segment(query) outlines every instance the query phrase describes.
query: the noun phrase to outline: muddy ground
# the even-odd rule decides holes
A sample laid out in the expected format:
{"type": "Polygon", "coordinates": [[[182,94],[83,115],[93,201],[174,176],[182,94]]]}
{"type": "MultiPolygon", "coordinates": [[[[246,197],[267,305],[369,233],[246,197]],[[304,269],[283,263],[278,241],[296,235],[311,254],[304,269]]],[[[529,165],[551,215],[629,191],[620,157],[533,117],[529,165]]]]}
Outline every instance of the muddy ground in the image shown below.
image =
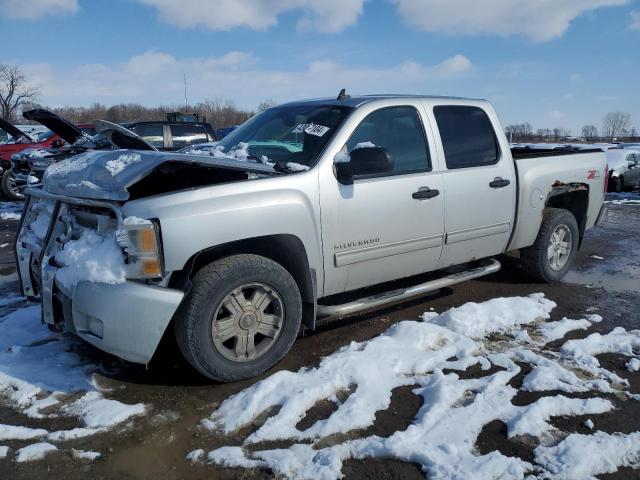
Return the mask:
{"type": "MultiPolygon", "coordinates": [[[[150,414],[117,430],[68,443],[69,447],[103,452],[103,457],[92,463],[74,459],[64,451],[41,461],[21,465],[8,461],[0,461],[0,479],[41,478],[152,478],[156,479],[189,478],[271,478],[267,471],[228,469],[205,465],[192,465],[185,460],[186,453],[198,448],[210,450],[219,446],[239,444],[252,427],[232,438],[224,438],[198,428],[199,422],[214,410],[221,401],[258,380],[229,384],[212,384],[196,373],[177,357],[171,341],[162,345],[162,356],[148,368],[127,364],[87,346],[84,353],[103,367],[98,379],[100,385],[112,389],[108,396],[127,403],[143,402],[151,407],[150,414]]],[[[582,338],[595,331],[606,333],[616,326],[632,329],[640,329],[640,205],[613,205],[601,225],[588,233],[576,264],[566,282],[556,285],[535,284],[527,280],[519,270],[517,257],[502,257],[503,269],[497,274],[451,288],[406,304],[363,316],[322,325],[316,331],[299,338],[292,351],[270,374],[280,369],[294,370],[315,364],[319,359],[354,340],[361,341],[377,336],[399,320],[416,319],[431,308],[439,312],[470,301],[479,302],[502,296],[516,296],[542,292],[558,304],[551,319],[578,318],[590,307],[596,307],[605,320],[589,330],[571,332],[567,338],[582,338]]],[[[387,436],[409,424],[420,406],[420,399],[404,388],[394,390],[390,409],[378,413],[375,424],[363,433],[387,436]]],[[[347,478],[425,478],[418,466],[397,461],[346,461],[343,471],[347,478]]],[[[477,443],[477,450],[483,454],[497,449],[504,454],[532,460],[531,445],[506,439],[506,426],[499,421],[486,426],[477,443]]],[[[640,402],[625,402],[612,398],[619,410],[593,418],[599,431],[627,433],[640,430],[640,402]]],[[[0,404],[0,423],[48,428],[71,428],[77,426],[74,419],[32,420],[0,404]]],[[[626,358],[616,355],[604,355],[598,358],[603,365],[631,382],[631,392],[640,394],[640,373],[631,373],[625,369],[626,358]]],[[[554,418],[553,424],[568,432],[588,433],[581,417],[554,418]]],[[[11,248],[0,248],[0,273],[7,275],[14,271],[11,248]]],[[[0,244],[11,242],[17,221],[2,221],[0,227],[0,244]]],[[[304,422],[331,414],[330,405],[318,404],[304,422]]],[[[623,469],[614,474],[598,477],[616,479],[638,478],[638,473],[623,469]]],[[[535,401],[541,394],[518,395],[516,400],[522,405],[535,401]]],[[[2,290],[18,289],[16,282],[9,277],[2,290]]],[[[32,442],[5,442],[14,450],[32,442]]],[[[467,375],[483,374],[471,368],[467,375]]]]}

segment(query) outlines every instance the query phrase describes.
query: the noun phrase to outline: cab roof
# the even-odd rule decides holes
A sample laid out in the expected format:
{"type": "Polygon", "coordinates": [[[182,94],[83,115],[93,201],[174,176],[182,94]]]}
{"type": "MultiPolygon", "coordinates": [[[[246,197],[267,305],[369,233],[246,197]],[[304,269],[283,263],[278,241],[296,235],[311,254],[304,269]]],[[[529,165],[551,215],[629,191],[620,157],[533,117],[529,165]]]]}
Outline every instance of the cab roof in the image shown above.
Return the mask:
{"type": "Polygon", "coordinates": [[[419,95],[395,94],[381,94],[377,95],[357,95],[344,97],[340,99],[330,97],[295,101],[286,103],[280,106],[311,105],[327,105],[346,106],[356,108],[366,103],[378,100],[394,99],[398,100],[405,99],[446,100],[467,100],[471,102],[484,101],[484,100],[459,97],[449,96],[419,95]]]}

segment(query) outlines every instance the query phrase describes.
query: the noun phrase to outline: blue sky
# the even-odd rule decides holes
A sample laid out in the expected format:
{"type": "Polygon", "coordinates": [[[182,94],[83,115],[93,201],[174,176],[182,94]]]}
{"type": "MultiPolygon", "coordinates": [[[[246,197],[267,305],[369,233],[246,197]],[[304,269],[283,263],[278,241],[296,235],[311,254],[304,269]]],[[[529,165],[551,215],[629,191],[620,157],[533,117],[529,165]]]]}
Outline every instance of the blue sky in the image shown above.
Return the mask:
{"type": "Polygon", "coordinates": [[[640,0],[184,0],[0,0],[0,27],[9,44],[0,61],[20,65],[31,81],[41,89],[41,103],[49,106],[136,102],[152,105],[183,102],[183,74],[187,75],[189,100],[228,99],[248,109],[267,99],[279,102],[300,98],[334,95],[343,87],[354,93],[417,93],[482,97],[493,101],[504,123],[527,121],[537,127],[566,127],[576,132],[586,123],[600,124],[604,113],[615,110],[630,111],[635,126],[640,129],[640,0]]]}

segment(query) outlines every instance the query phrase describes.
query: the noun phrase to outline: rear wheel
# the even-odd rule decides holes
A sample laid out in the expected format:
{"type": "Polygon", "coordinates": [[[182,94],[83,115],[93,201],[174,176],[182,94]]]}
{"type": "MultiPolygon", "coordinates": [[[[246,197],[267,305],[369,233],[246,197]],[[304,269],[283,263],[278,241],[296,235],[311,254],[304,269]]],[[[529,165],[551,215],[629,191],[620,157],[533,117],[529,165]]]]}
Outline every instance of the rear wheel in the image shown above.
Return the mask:
{"type": "Polygon", "coordinates": [[[17,185],[12,171],[7,169],[2,175],[1,186],[2,192],[9,200],[16,201],[24,200],[24,196],[21,192],[17,185]]]}
{"type": "Polygon", "coordinates": [[[179,348],[189,363],[208,378],[219,381],[234,381],[249,378],[260,374],[280,361],[290,349],[298,335],[302,314],[301,297],[296,283],[287,270],[272,260],[256,255],[234,255],[214,262],[204,267],[193,277],[193,288],[176,317],[175,332],[179,348]]]}
{"type": "Polygon", "coordinates": [[[574,260],[577,252],[579,239],[579,230],[577,222],[572,213],[563,209],[550,208],[545,210],[542,224],[535,243],[531,246],[521,251],[522,264],[526,272],[537,280],[550,283],[559,281],[566,275],[574,260]]]}

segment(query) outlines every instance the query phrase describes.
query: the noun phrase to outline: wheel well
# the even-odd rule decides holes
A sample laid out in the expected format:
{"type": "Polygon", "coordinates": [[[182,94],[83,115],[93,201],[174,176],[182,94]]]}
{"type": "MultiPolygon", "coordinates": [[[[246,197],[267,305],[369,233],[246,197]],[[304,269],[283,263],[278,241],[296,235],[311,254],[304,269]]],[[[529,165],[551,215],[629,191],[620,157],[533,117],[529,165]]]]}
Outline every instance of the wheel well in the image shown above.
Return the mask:
{"type": "Polygon", "coordinates": [[[217,246],[198,252],[189,259],[182,270],[173,273],[169,283],[169,287],[183,290],[187,296],[191,288],[191,280],[197,271],[206,265],[220,258],[236,254],[253,254],[266,257],[282,265],[292,276],[300,289],[303,305],[303,325],[312,329],[315,328],[316,306],[316,273],[314,269],[310,268],[305,247],[300,239],[293,235],[280,234],[240,240],[217,246]]]}
{"type": "Polygon", "coordinates": [[[546,208],[560,208],[570,211],[574,216],[578,224],[581,243],[586,227],[587,216],[589,197],[589,189],[588,185],[582,184],[567,184],[559,186],[555,186],[548,198],[546,208]]]}

